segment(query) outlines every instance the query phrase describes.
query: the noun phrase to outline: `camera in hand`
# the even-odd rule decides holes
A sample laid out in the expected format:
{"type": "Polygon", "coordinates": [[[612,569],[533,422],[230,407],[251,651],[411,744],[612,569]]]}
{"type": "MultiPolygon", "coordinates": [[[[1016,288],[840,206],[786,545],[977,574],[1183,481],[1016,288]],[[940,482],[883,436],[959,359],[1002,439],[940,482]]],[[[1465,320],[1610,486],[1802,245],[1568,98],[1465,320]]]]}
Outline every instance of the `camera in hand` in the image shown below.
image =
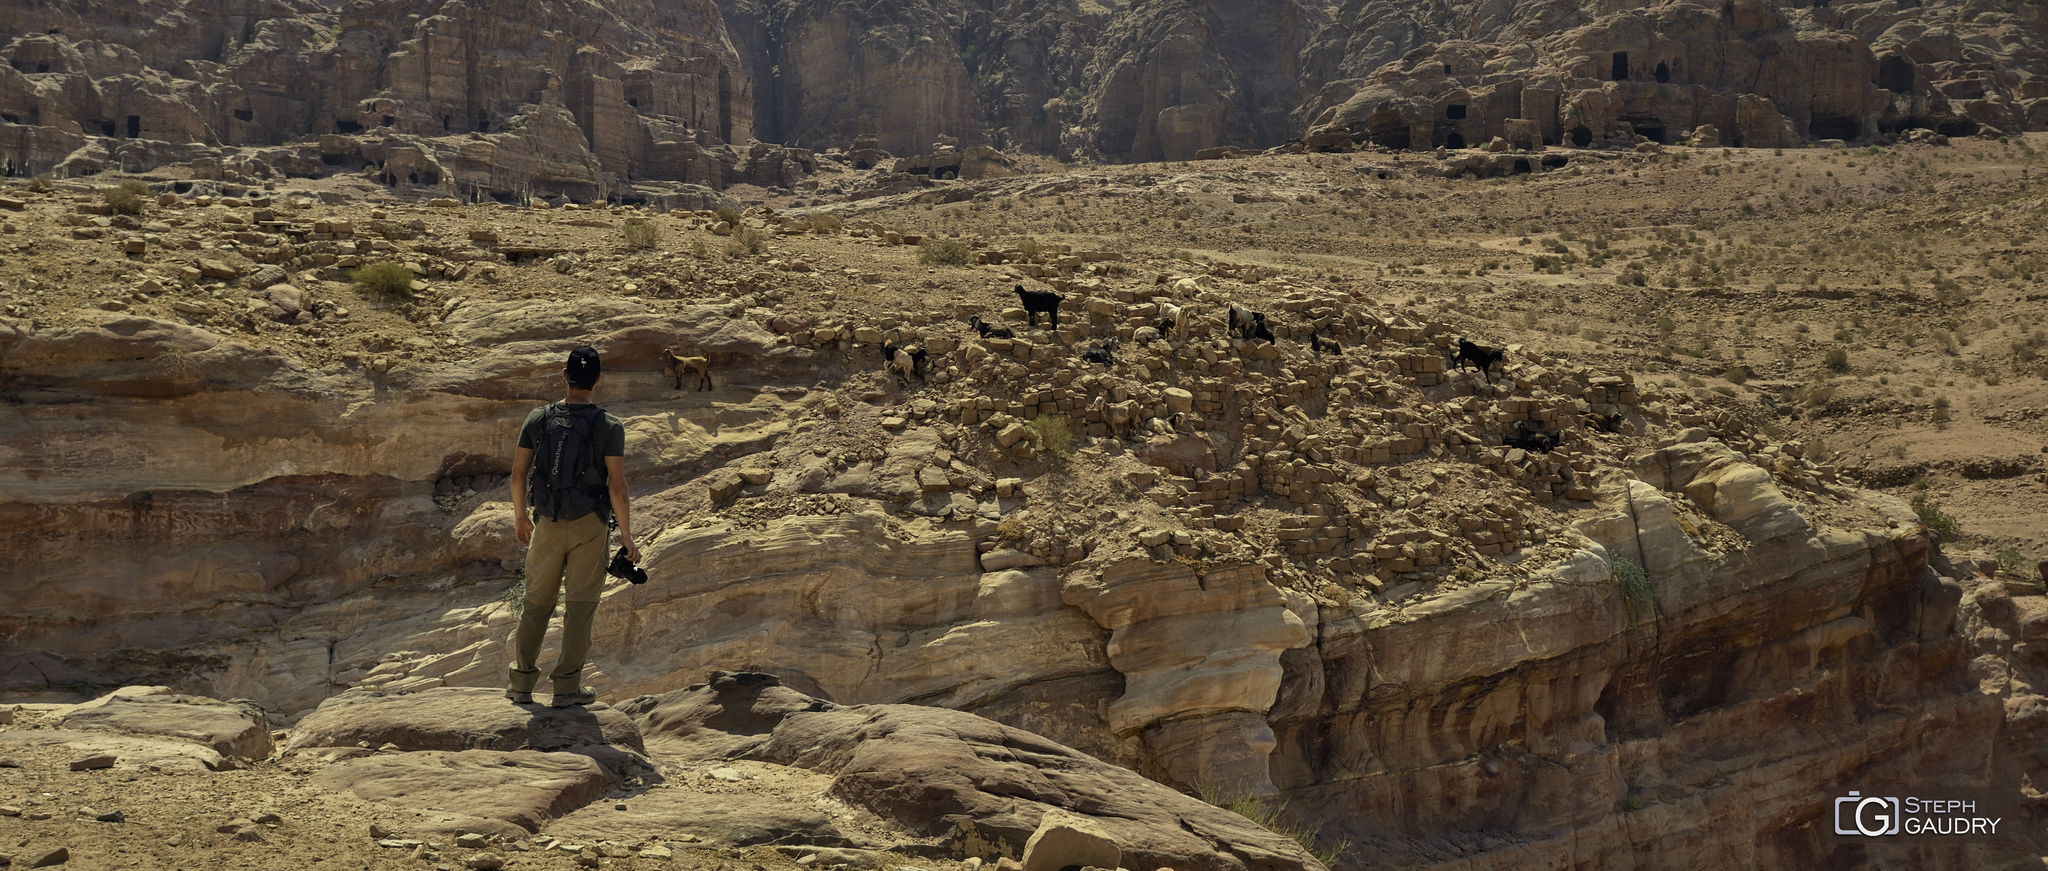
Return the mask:
{"type": "Polygon", "coordinates": [[[633,584],[643,584],[647,582],[648,576],[646,570],[636,565],[628,559],[626,547],[622,546],[608,566],[607,573],[611,576],[626,580],[633,584]]]}

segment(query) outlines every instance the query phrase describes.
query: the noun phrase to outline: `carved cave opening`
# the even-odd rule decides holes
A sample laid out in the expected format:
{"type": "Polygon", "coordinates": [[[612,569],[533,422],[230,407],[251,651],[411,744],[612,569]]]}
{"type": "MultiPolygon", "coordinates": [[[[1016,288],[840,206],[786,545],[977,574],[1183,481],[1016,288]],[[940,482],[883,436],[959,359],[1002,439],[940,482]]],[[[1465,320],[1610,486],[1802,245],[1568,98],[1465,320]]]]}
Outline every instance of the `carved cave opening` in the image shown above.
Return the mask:
{"type": "Polygon", "coordinates": [[[1642,136],[1652,142],[1667,144],[1665,126],[1661,120],[1653,116],[1636,116],[1621,119],[1631,126],[1636,135],[1642,136]]]}
{"type": "Polygon", "coordinates": [[[1574,146],[1583,148],[1590,146],[1592,139],[1592,131],[1587,127],[1582,125],[1572,129],[1568,135],[1569,139],[1574,146]]]}
{"type": "Polygon", "coordinates": [[[253,114],[252,110],[246,109],[237,109],[232,111],[233,117],[237,120],[250,123],[253,119],[253,114]]]}
{"type": "Polygon", "coordinates": [[[1861,126],[1857,119],[1849,116],[1833,113],[1815,112],[1809,125],[1809,134],[1816,139],[1829,139],[1852,140],[1860,136],[1861,126]]]}
{"type": "Polygon", "coordinates": [[[1912,62],[1905,58],[1897,55],[1891,55],[1882,59],[1879,65],[1878,86],[1893,93],[1902,94],[1909,94],[1913,92],[1915,78],[1915,71],[1912,62]]]}
{"type": "Polygon", "coordinates": [[[11,124],[20,123],[20,117],[11,113],[0,113],[0,120],[11,124]]]}
{"type": "Polygon", "coordinates": [[[49,73],[51,68],[49,63],[41,63],[36,66],[35,73],[49,73]]]}
{"type": "Polygon", "coordinates": [[[141,129],[141,116],[137,115],[130,115],[126,117],[127,138],[133,139],[140,137],[141,129]]]}
{"type": "Polygon", "coordinates": [[[1615,81],[1623,81],[1629,77],[1629,54],[1625,52],[1614,52],[1612,58],[1611,79],[1615,81]]]}
{"type": "Polygon", "coordinates": [[[363,128],[357,121],[337,118],[334,122],[337,133],[345,135],[355,134],[361,132],[363,128]]]}
{"type": "Polygon", "coordinates": [[[112,121],[98,121],[97,123],[104,136],[111,137],[115,136],[117,131],[117,124],[112,121]]]}
{"type": "Polygon", "coordinates": [[[1968,118],[1940,123],[1935,130],[1942,135],[1953,137],[1964,137],[1976,135],[1980,129],[1977,123],[1968,118]]]}
{"type": "Polygon", "coordinates": [[[1529,174],[1534,171],[1528,159],[1518,158],[1514,162],[1510,171],[1510,175],[1529,174]]]}
{"type": "Polygon", "coordinates": [[[1659,83],[1668,83],[1671,78],[1671,72],[1668,63],[1664,62],[1659,62],[1653,73],[1655,80],[1659,83]]]}
{"type": "Polygon", "coordinates": [[[390,115],[381,116],[380,126],[390,128],[395,122],[395,117],[390,115]]]}
{"type": "Polygon", "coordinates": [[[474,127],[477,132],[486,133],[490,131],[490,122],[488,117],[480,112],[476,119],[474,127]]]}
{"type": "Polygon", "coordinates": [[[1467,142],[1461,133],[1453,131],[1446,135],[1444,146],[1450,149],[1462,149],[1467,147],[1467,142]]]}
{"type": "Polygon", "coordinates": [[[1467,118],[1467,106],[1463,104],[1451,104],[1446,106],[1446,118],[1452,120],[1461,120],[1467,118]]]}
{"type": "Polygon", "coordinates": [[[1541,158],[1541,165],[1548,169],[1554,169],[1564,167],[1569,163],[1569,159],[1563,155],[1553,154],[1547,154],[1541,158]]]}

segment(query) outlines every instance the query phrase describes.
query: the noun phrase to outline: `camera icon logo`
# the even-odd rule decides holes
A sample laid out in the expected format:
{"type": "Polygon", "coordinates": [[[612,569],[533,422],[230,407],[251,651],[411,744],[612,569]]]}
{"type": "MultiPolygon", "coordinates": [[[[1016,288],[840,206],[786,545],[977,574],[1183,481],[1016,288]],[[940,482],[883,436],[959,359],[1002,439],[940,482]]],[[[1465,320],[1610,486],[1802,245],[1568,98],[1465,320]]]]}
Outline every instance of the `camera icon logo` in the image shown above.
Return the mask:
{"type": "Polygon", "coordinates": [[[1834,799],[1834,832],[1838,835],[1858,835],[1870,837],[1900,834],[1902,822],[1901,801],[1896,797],[1861,796],[1859,791],[1850,791],[1848,795],[1834,799]]]}

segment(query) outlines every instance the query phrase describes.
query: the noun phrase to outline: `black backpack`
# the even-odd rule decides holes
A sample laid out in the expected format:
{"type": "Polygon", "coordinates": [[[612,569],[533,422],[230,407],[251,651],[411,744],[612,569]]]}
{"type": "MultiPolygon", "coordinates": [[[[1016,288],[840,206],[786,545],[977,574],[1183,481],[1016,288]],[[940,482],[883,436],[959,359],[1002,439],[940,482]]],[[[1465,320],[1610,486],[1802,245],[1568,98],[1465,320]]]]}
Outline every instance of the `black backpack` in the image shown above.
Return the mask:
{"type": "Polygon", "coordinates": [[[541,431],[536,441],[534,464],[529,475],[529,493],[536,515],[555,520],[573,520],[594,512],[609,517],[609,495],[606,471],[601,453],[604,434],[604,411],[593,404],[574,408],[556,403],[546,407],[541,420],[541,431]]]}

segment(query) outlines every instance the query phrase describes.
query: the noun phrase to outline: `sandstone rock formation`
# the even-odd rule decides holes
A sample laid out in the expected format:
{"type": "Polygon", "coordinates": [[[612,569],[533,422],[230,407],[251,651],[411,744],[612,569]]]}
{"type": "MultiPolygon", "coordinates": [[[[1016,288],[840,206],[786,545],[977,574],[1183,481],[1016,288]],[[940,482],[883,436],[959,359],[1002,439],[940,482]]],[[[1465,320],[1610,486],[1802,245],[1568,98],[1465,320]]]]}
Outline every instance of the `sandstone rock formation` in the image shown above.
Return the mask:
{"type": "Polygon", "coordinates": [[[0,14],[13,39],[0,80],[0,155],[10,175],[95,173],[109,167],[138,173],[164,164],[189,163],[197,177],[243,181],[362,172],[383,182],[471,197],[567,196],[582,201],[630,192],[640,182],[677,182],[719,187],[765,175],[787,184],[780,157],[732,150],[752,137],[750,80],[725,36],[720,15],[708,0],[628,11],[600,2],[423,4],[412,0],[363,0],[334,9],[308,1],[247,9],[205,0],[153,0],[142,5],[91,2],[9,4],[0,14]]]}
{"type": "Polygon", "coordinates": [[[249,10],[212,0],[16,2],[0,5],[8,64],[0,69],[0,172],[10,175],[140,172],[175,166],[189,178],[241,184],[351,174],[393,188],[474,200],[608,199],[702,208],[731,183],[789,190],[818,168],[814,152],[870,138],[889,153],[916,154],[944,135],[981,147],[1115,161],[1185,160],[1212,149],[1351,142],[1420,149],[1483,145],[1495,136],[1558,145],[1678,140],[1689,131],[1712,125],[1724,146],[1778,147],[1818,140],[1865,140],[1922,127],[1952,136],[2048,127],[2048,91],[2038,3],[1941,0],[1913,4],[1682,0],[1609,9],[1559,2],[1514,5],[1355,0],[1330,6],[1289,1],[1102,5],[1071,0],[974,5],[947,0],[858,4],[817,0],[692,0],[643,10],[600,0],[524,4],[359,0],[337,7],[299,0],[249,10]]]}
{"type": "MultiPolygon", "coordinates": [[[[1721,146],[1785,147],[1813,140],[1866,140],[1916,127],[1953,135],[2035,129],[2040,111],[2031,95],[2048,88],[2029,68],[2037,62],[2038,46],[1966,48],[1949,30],[1883,4],[1813,5],[1735,0],[1722,5],[1676,2],[1599,14],[1538,4],[1480,19],[1463,39],[1428,40],[1423,33],[1446,22],[1411,22],[1417,31],[1369,47],[1402,54],[1374,68],[1345,57],[1338,63],[1361,77],[1353,86],[1328,85],[1295,116],[1312,128],[1347,131],[1355,140],[1395,148],[1466,147],[1511,134],[1510,121],[1534,122],[1545,145],[1632,144],[1638,136],[1669,145],[1685,132],[1712,125],[1721,146]]],[[[1359,35],[1329,33],[1329,51],[1358,49],[1359,35]]],[[[2040,15],[2038,8],[2013,8],[2013,23],[2040,15]]]]}
{"type": "MultiPolygon", "coordinates": [[[[144,680],[256,701],[297,728],[294,754],[333,756],[337,789],[443,810],[429,825],[487,825],[508,835],[633,778],[654,781],[640,760],[791,762],[875,802],[906,802],[872,780],[912,751],[881,748],[880,732],[969,734],[951,769],[914,768],[935,783],[1018,747],[1064,772],[1090,769],[1081,753],[1173,786],[1281,797],[1376,862],[1569,865],[1590,856],[1650,855],[1677,841],[1717,864],[1822,864],[1829,850],[1810,833],[1830,790],[1922,772],[2023,794],[2038,765],[2025,745],[2042,718],[2032,596],[1983,591],[1976,564],[1943,561],[1909,509],[1846,486],[1818,459],[1688,395],[1537,348],[1505,346],[1509,359],[1488,377],[1450,366],[1454,328],[1330,284],[1320,274],[1066,247],[993,244],[968,249],[984,271],[1067,293],[1060,329],[1031,329],[1011,297],[984,292],[862,308],[869,266],[917,237],[864,220],[830,243],[856,246],[843,284],[818,279],[795,245],[755,260],[521,244],[488,225],[507,209],[421,208],[416,238],[368,238],[370,225],[415,232],[407,214],[243,222],[255,203],[164,206],[205,212],[212,227],[304,231],[305,251],[165,224],[155,245],[190,240],[190,282],[144,312],[29,310],[0,320],[0,516],[11,531],[0,679],[11,693],[144,680]],[[600,612],[593,683],[617,706],[562,714],[513,707],[494,692],[503,680],[517,552],[504,476],[515,422],[556,387],[561,348],[586,341],[604,349],[606,404],[626,421],[636,516],[654,583],[610,583],[600,612]],[[354,315],[375,324],[343,353],[321,342],[350,317],[321,277],[341,241],[418,265],[426,291],[354,315]],[[440,781],[488,785],[508,759],[541,783],[511,807],[455,807],[440,781]],[[926,379],[913,389],[880,379],[874,346],[915,341],[930,350],[926,379]],[[715,389],[677,390],[661,356],[670,349],[708,358],[715,389]],[[1228,334],[1232,303],[1259,306],[1278,341],[1228,334]],[[1552,451],[1501,442],[1522,426],[1564,438],[1552,451]],[[1125,350],[1106,367],[1077,353],[1115,337],[1125,350]],[[1014,335],[981,337],[962,316],[1006,322],[1014,335]],[[774,674],[686,687],[708,670],[774,674]],[[1157,327],[1173,306],[1195,314],[1178,336],[1157,327]],[[1341,353],[1312,351],[1307,339],[1337,337],[1341,353]],[[602,276],[589,297],[563,276],[602,276]]],[[[1030,807],[997,808],[1012,783],[998,775],[947,794],[1014,852],[1068,785],[1025,778],[1030,807]]],[[[802,809],[767,808],[776,825],[708,827],[701,836],[736,841],[836,837],[802,809]]],[[[542,215],[550,233],[617,233],[606,210],[542,215]]],[[[752,210],[739,226],[767,235],[809,233],[808,217],[752,210]]],[[[691,796],[649,805],[645,825],[663,825],[703,804],[691,796]]],[[[78,210],[69,193],[17,201],[35,219],[78,210]]],[[[1001,179],[1004,190],[1075,191],[1079,177],[1001,179]]],[[[666,231],[710,237],[713,216],[661,216],[666,231]]],[[[220,750],[175,740],[192,767],[226,762],[220,750]]],[[[1211,851],[1172,868],[1270,859],[1211,851]]],[[[29,740],[154,740],[65,730],[29,740]]]]}
{"type": "Polygon", "coordinates": [[[1321,869],[1321,865],[1288,839],[1246,824],[1242,818],[1038,736],[961,712],[912,705],[838,706],[788,690],[768,675],[719,673],[707,683],[627,703],[624,708],[647,721],[656,748],[711,741],[728,757],[757,759],[831,775],[831,794],[924,834],[955,837],[956,848],[987,859],[1020,857],[1048,814],[1076,813],[1118,844],[1125,861],[1199,871],[1243,871],[1247,869],[1321,869]]]}

